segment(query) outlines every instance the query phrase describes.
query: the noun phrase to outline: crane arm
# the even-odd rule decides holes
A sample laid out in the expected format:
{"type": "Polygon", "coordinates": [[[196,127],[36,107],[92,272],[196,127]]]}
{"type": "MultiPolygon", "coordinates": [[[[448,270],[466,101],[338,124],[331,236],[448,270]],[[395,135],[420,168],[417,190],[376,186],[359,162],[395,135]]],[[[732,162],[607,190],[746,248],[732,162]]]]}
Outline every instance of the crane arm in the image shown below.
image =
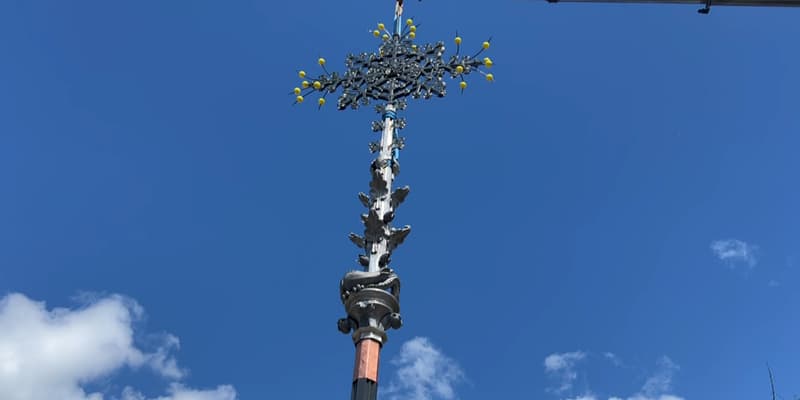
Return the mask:
{"type": "Polygon", "coordinates": [[[546,0],[551,3],[569,2],[588,3],[654,3],[677,4],[692,4],[705,5],[697,12],[707,14],[711,6],[736,6],[777,7],[800,7],[800,0],[546,0]]]}

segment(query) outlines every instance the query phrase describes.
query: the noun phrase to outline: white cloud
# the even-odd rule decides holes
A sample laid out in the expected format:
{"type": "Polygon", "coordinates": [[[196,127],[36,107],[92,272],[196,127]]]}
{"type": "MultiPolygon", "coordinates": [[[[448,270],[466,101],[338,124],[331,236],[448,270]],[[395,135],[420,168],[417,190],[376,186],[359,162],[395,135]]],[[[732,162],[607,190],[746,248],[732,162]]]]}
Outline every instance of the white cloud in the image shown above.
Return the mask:
{"type": "Polygon", "coordinates": [[[564,393],[572,389],[574,382],[577,378],[578,374],[575,368],[576,364],[586,358],[586,353],[579,351],[564,353],[555,353],[546,357],[544,361],[545,371],[551,376],[556,378],[561,382],[558,387],[549,389],[549,391],[559,394],[564,393]]]}
{"type": "Polygon", "coordinates": [[[165,377],[177,380],[181,379],[186,375],[186,371],[179,367],[175,358],[169,354],[172,349],[178,349],[180,345],[179,338],[168,334],[163,336],[163,343],[154,353],[146,355],[148,365],[161,375],[165,377]]]}
{"type": "Polygon", "coordinates": [[[757,262],[756,254],[758,246],[749,244],[743,241],[735,239],[727,239],[723,240],[716,240],[711,243],[710,248],[719,259],[727,263],[733,268],[738,264],[745,264],[752,268],[756,266],[757,262]]]}
{"type": "Polygon", "coordinates": [[[215,389],[209,390],[195,390],[186,388],[179,384],[172,384],[168,390],[169,395],[158,397],[154,399],[148,399],[145,396],[129,387],[125,388],[122,394],[122,400],[236,400],[237,396],[236,392],[232,386],[226,385],[219,386],[215,389]]]}
{"type": "Polygon", "coordinates": [[[597,397],[591,394],[585,394],[574,398],[566,399],[567,400],[597,400],[597,397]]]}
{"type": "Polygon", "coordinates": [[[663,393],[670,391],[672,386],[672,379],[675,372],[679,370],[679,366],[672,361],[669,357],[663,356],[658,362],[658,369],[655,374],[648,378],[642,388],[642,392],[651,397],[663,393]]]}
{"type": "Polygon", "coordinates": [[[392,362],[397,368],[395,375],[384,392],[389,400],[428,400],[439,399],[450,400],[456,398],[455,385],[464,380],[464,374],[460,366],[453,360],[446,356],[439,350],[433,346],[429,339],[422,337],[418,337],[404,343],[400,350],[400,354],[392,362]]]}
{"type": "MultiPolygon", "coordinates": [[[[139,368],[145,366],[167,379],[178,380],[184,377],[185,373],[169,353],[179,345],[178,339],[171,335],[164,335],[159,346],[153,352],[146,352],[138,348],[134,342],[133,322],[142,316],[143,310],[135,301],[119,296],[110,296],[92,301],[83,307],[74,309],[56,308],[48,310],[44,303],[34,301],[21,294],[10,294],[0,300],[0,400],[103,400],[104,393],[86,393],[83,386],[125,368],[139,368]]],[[[229,397],[231,387],[225,387],[214,397],[187,397],[182,394],[193,392],[178,385],[172,385],[170,395],[163,400],[234,400],[235,392],[229,397]]]]}
{"type": "MultiPolygon", "coordinates": [[[[564,397],[565,393],[571,390],[574,382],[578,378],[579,370],[576,365],[587,358],[587,354],[580,351],[567,353],[553,354],[545,358],[545,371],[550,375],[560,379],[561,386],[555,389],[547,389],[552,393],[556,393],[562,400],[597,400],[601,398],[587,388],[584,394],[574,397],[564,397]]],[[[645,381],[639,391],[628,397],[609,396],[607,400],[686,400],[673,394],[673,376],[681,368],[668,357],[664,356],[658,360],[656,370],[645,381]]],[[[618,356],[613,353],[607,352],[602,356],[616,365],[621,362],[618,356]]]]}
{"type": "MultiPolygon", "coordinates": [[[[627,398],[627,400],[685,400],[681,397],[671,394],[673,387],[672,382],[674,374],[681,368],[668,357],[664,356],[658,360],[658,366],[655,372],[650,376],[647,379],[639,392],[627,398]]],[[[613,397],[608,400],[622,400],[622,398],[617,397],[613,397]]]]}

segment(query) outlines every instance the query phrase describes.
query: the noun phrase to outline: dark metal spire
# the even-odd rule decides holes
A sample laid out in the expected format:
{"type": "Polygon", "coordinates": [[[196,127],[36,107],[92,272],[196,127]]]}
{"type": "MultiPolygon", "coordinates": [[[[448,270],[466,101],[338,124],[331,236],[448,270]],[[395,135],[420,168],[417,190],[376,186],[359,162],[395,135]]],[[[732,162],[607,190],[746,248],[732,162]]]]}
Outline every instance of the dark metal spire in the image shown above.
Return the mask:
{"type": "Polygon", "coordinates": [[[340,282],[340,298],[348,315],[337,322],[341,333],[351,334],[356,347],[356,362],[353,380],[352,400],[374,400],[377,395],[379,353],[381,347],[387,340],[386,330],[400,328],[402,324],[400,313],[400,278],[390,266],[393,251],[402,244],[410,232],[410,226],[392,227],[396,211],[411,191],[408,186],[393,190],[393,184],[400,171],[399,152],[405,147],[405,140],[397,134],[406,124],[397,112],[405,109],[407,99],[442,97],[446,95],[447,80],[456,80],[462,92],[467,87],[466,76],[473,73],[481,73],[490,83],[495,77],[481,68],[490,68],[494,63],[488,57],[480,58],[481,54],[490,47],[490,40],[485,41],[474,55],[461,54],[461,37],[455,37],[456,53],[446,59],[444,43],[416,45],[417,27],[411,19],[402,22],[402,0],[396,0],[394,31],[389,33],[384,24],[379,24],[373,35],[383,41],[377,52],[346,56],[344,73],[330,72],[326,69],[326,59],[320,58],[318,62],[324,73],[312,78],[300,70],[301,86],[294,89],[297,103],[303,103],[309,94],[320,93],[318,101],[320,107],[326,104],[326,96],[340,92],[336,106],[341,110],[369,105],[373,101],[381,102],[375,108],[382,118],[372,123],[372,131],[381,133],[380,139],[369,144],[370,151],[377,154],[370,166],[371,177],[368,193],[359,193],[358,198],[367,211],[360,216],[364,227],[362,236],[351,232],[350,240],[364,252],[357,259],[363,269],[346,273],[340,282]]]}

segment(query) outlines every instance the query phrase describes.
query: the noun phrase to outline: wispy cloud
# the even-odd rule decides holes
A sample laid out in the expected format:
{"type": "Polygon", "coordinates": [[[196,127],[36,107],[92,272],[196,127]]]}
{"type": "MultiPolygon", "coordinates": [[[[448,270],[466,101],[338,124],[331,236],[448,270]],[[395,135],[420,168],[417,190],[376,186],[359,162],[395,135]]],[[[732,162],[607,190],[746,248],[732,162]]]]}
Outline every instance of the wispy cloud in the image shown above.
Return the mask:
{"type": "Polygon", "coordinates": [[[712,242],[710,247],[713,252],[718,258],[732,267],[742,264],[749,266],[751,268],[755,267],[758,261],[756,255],[759,247],[737,239],[726,239],[724,240],[717,240],[712,242]]]}
{"type": "Polygon", "coordinates": [[[618,367],[622,367],[623,365],[622,360],[615,354],[611,352],[607,352],[603,353],[603,355],[604,359],[605,358],[615,366],[618,367]]]}
{"type": "Polygon", "coordinates": [[[229,385],[223,385],[219,386],[215,389],[199,390],[187,388],[180,384],[174,383],[167,389],[168,395],[155,398],[149,399],[142,394],[127,386],[123,391],[121,400],[236,400],[237,396],[235,389],[229,385]]]}
{"type": "MultiPolygon", "coordinates": [[[[657,367],[654,373],[648,377],[640,390],[634,395],[627,397],[627,400],[684,400],[684,398],[672,394],[673,388],[672,382],[674,374],[681,368],[667,356],[662,356],[657,363],[657,367]]],[[[620,397],[612,396],[608,400],[624,400],[620,397]]]]}
{"type": "Polygon", "coordinates": [[[557,394],[562,394],[572,389],[574,383],[578,376],[576,369],[576,364],[586,358],[586,353],[579,351],[564,353],[555,353],[546,357],[544,361],[545,372],[553,378],[559,381],[558,386],[547,390],[557,394]]]}
{"type": "MultiPolygon", "coordinates": [[[[615,396],[601,397],[593,390],[585,389],[582,394],[575,397],[567,397],[563,395],[572,390],[573,384],[579,373],[578,363],[587,358],[587,353],[580,351],[567,353],[553,354],[545,358],[545,373],[560,379],[561,385],[555,389],[549,387],[548,391],[557,395],[562,400],[599,400],[604,397],[610,400],[684,400],[684,398],[673,394],[673,376],[681,368],[668,357],[664,356],[657,361],[657,365],[652,374],[647,377],[640,389],[630,396],[615,396]]],[[[609,361],[616,367],[622,366],[620,359],[616,354],[609,352],[602,353],[604,359],[609,361]]]]}
{"type": "Polygon", "coordinates": [[[595,395],[591,394],[586,394],[573,398],[565,399],[568,400],[597,400],[597,398],[595,395]]]}
{"type": "Polygon", "coordinates": [[[655,373],[648,378],[644,384],[639,395],[643,399],[660,399],[672,390],[672,381],[674,374],[681,368],[676,364],[667,356],[663,356],[658,361],[658,367],[655,373]]]}
{"type": "Polygon", "coordinates": [[[417,337],[404,343],[400,350],[400,354],[390,363],[396,366],[396,373],[383,394],[390,400],[430,400],[437,399],[450,400],[456,398],[455,386],[466,378],[458,363],[445,355],[431,343],[428,338],[417,337]]]}
{"type": "MultiPolygon", "coordinates": [[[[72,309],[60,308],[48,310],[44,303],[34,301],[21,294],[12,294],[0,299],[0,400],[49,400],[58,399],[81,400],[103,400],[105,393],[86,393],[84,386],[125,368],[147,367],[162,377],[174,381],[182,379],[186,373],[171,354],[179,346],[178,338],[168,334],[160,336],[159,342],[152,351],[145,351],[135,344],[133,322],[142,317],[143,310],[135,301],[121,296],[108,296],[92,300],[84,306],[72,309]]],[[[174,383],[168,391],[169,395],[155,400],[236,400],[236,393],[232,387],[223,386],[213,391],[195,391],[174,383]]],[[[132,389],[127,389],[127,400],[144,400],[132,389]]]]}

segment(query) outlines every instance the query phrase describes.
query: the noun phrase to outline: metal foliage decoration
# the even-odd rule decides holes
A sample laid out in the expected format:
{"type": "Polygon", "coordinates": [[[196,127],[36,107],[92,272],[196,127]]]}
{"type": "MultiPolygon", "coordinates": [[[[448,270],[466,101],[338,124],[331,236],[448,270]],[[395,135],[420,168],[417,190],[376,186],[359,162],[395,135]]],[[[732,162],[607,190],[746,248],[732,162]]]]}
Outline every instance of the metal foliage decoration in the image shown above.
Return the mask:
{"type": "Polygon", "coordinates": [[[491,39],[484,41],[480,49],[473,55],[462,55],[461,50],[462,37],[457,36],[454,40],[456,47],[456,53],[448,58],[444,57],[445,47],[443,42],[420,45],[414,43],[418,29],[412,19],[408,19],[404,27],[398,32],[390,33],[381,22],[372,34],[381,39],[382,43],[377,53],[362,53],[358,55],[349,54],[345,59],[346,70],[342,73],[328,72],[325,58],[319,58],[318,63],[324,72],[316,77],[309,77],[305,71],[299,71],[299,75],[302,80],[301,85],[294,89],[296,103],[303,103],[306,97],[315,92],[323,94],[318,101],[320,107],[326,104],[326,97],[341,90],[336,106],[341,110],[368,105],[374,100],[395,104],[409,97],[427,99],[446,96],[447,89],[446,77],[457,80],[462,91],[468,86],[464,76],[474,72],[482,74],[490,82],[494,80],[494,75],[483,71],[482,68],[491,68],[494,62],[488,57],[480,58],[481,54],[490,47],[491,39]]]}

